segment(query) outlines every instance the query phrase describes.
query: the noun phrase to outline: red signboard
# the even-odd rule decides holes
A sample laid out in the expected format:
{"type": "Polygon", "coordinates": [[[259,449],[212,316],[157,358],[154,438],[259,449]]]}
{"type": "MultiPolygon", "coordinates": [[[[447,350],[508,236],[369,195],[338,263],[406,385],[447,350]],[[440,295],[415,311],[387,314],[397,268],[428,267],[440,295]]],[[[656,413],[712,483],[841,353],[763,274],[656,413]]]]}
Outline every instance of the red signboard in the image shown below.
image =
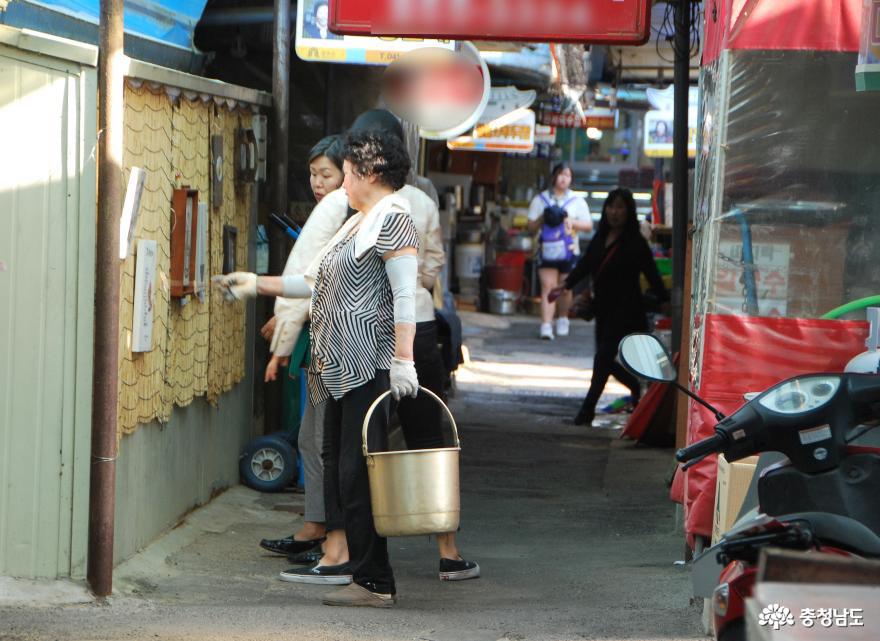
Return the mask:
{"type": "Polygon", "coordinates": [[[647,42],[650,34],[650,0],[435,0],[429,3],[422,0],[330,0],[330,27],[333,32],[351,35],[372,35],[470,40],[595,43],[637,45],[647,42]]]}
{"type": "Polygon", "coordinates": [[[329,30],[338,34],[371,36],[370,25],[371,27],[372,5],[368,0],[330,0],[329,9],[329,30]]]}

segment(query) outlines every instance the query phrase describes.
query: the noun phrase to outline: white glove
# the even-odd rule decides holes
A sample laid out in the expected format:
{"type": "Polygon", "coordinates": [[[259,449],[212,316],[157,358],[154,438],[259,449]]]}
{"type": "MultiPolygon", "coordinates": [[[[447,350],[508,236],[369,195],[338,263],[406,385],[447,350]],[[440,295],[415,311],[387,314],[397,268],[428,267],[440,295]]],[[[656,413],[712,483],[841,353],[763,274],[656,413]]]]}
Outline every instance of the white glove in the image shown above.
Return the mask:
{"type": "Polygon", "coordinates": [[[418,395],[419,387],[418,379],[414,363],[414,361],[401,359],[395,357],[392,361],[390,369],[390,389],[392,397],[397,401],[406,396],[410,396],[414,398],[418,395]]]}
{"type": "Polygon", "coordinates": [[[233,272],[226,275],[219,275],[212,277],[212,281],[217,288],[221,291],[227,301],[243,300],[257,297],[257,275],[253,273],[243,272],[233,272]]]}

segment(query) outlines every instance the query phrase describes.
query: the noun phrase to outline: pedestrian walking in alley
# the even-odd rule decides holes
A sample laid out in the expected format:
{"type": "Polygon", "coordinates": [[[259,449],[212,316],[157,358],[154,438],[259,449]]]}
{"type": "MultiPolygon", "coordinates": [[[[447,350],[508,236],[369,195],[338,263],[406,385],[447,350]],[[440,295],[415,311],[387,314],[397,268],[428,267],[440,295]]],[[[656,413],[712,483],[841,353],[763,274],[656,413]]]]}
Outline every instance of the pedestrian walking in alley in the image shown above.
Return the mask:
{"type": "MultiPolygon", "coordinates": [[[[303,273],[342,225],[347,215],[347,200],[341,210],[325,197],[336,191],[342,185],[342,136],[335,135],[322,138],[309,152],[310,187],[318,204],[309,217],[287,260],[283,275],[303,273]]],[[[302,555],[301,559],[316,561],[322,553],[319,546],[323,544],[326,532],[323,490],[323,468],[321,457],[323,434],[324,406],[307,403],[300,425],[298,443],[305,479],[305,505],[303,526],[296,533],[281,539],[264,539],[259,543],[265,550],[282,555],[302,555]]],[[[265,373],[266,382],[275,380],[279,369],[286,371],[290,356],[303,330],[307,331],[309,301],[277,297],[275,303],[275,316],[260,330],[263,337],[270,341],[271,358],[265,373]]]]}
{"type": "MultiPolygon", "coordinates": [[[[415,333],[415,293],[418,275],[418,234],[410,218],[408,201],[394,193],[404,185],[410,165],[402,140],[382,132],[350,132],[344,151],[344,189],[357,213],[349,219],[305,275],[259,278],[253,274],[238,272],[216,279],[228,298],[239,299],[263,294],[312,299],[312,359],[309,372],[311,402],[327,402],[324,439],[325,491],[329,543],[334,531],[345,528],[346,552],[329,545],[318,568],[321,574],[337,576],[340,584],[350,578],[351,584],[325,596],[324,603],[331,605],[390,607],[396,599],[394,579],[387,551],[387,541],[376,533],[373,522],[366,465],[361,450],[361,424],[371,402],[389,388],[394,399],[417,395],[418,380],[413,359],[413,341],[415,333]]],[[[371,449],[383,449],[387,430],[371,430],[371,449]]]]}
{"type": "Polygon", "coordinates": [[[605,200],[597,232],[584,255],[562,285],[550,291],[550,299],[555,300],[587,278],[591,279],[592,308],[595,314],[596,349],[590,388],[573,422],[577,425],[590,425],[594,419],[596,406],[611,374],[630,389],[633,401],[638,402],[640,395],[639,381],[615,361],[620,340],[629,333],[648,330],[646,306],[641,290],[640,275],[645,274],[653,294],[661,303],[669,298],[646,240],[640,233],[633,194],[627,189],[620,188],[612,191],[605,200]]]}
{"type": "Polygon", "coordinates": [[[568,310],[571,304],[571,293],[566,293],[557,300],[551,301],[548,297],[550,291],[562,284],[577,262],[580,252],[577,234],[592,232],[593,224],[588,205],[582,197],[574,195],[571,190],[572,170],[567,164],[562,163],[555,166],[551,172],[548,189],[540,193],[532,199],[528,214],[530,232],[534,233],[539,231],[538,270],[541,287],[541,315],[540,338],[551,341],[554,337],[554,316],[555,320],[555,335],[567,336],[569,332],[568,310]]]}

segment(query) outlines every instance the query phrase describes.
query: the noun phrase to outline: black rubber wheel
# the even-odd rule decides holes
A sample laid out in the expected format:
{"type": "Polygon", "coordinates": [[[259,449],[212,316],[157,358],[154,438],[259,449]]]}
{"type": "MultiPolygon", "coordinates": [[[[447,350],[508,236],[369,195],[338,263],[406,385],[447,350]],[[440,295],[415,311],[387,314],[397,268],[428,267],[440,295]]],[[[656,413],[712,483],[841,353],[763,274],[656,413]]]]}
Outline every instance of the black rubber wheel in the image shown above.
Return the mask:
{"type": "Polygon", "coordinates": [[[296,474],[296,457],[293,449],[287,440],[276,435],[267,435],[253,440],[246,447],[240,458],[239,470],[242,483],[256,490],[263,492],[278,492],[283,490],[294,481],[296,474]]]}
{"type": "Polygon", "coordinates": [[[741,618],[730,623],[723,628],[720,635],[717,637],[717,641],[746,641],[746,636],[745,623],[744,619],[741,618]]]}

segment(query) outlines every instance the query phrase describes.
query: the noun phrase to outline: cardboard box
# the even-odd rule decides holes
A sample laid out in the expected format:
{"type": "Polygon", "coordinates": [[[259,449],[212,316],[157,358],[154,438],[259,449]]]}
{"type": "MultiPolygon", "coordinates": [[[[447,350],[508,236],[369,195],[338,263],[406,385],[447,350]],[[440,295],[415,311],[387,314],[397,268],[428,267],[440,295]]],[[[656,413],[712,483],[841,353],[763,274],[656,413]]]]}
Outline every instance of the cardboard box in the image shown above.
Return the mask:
{"type": "Polygon", "coordinates": [[[712,541],[713,545],[729,530],[738,517],[750,484],[755,472],[759,456],[754,456],[731,463],[726,460],[723,455],[718,455],[718,463],[712,541]]]}

